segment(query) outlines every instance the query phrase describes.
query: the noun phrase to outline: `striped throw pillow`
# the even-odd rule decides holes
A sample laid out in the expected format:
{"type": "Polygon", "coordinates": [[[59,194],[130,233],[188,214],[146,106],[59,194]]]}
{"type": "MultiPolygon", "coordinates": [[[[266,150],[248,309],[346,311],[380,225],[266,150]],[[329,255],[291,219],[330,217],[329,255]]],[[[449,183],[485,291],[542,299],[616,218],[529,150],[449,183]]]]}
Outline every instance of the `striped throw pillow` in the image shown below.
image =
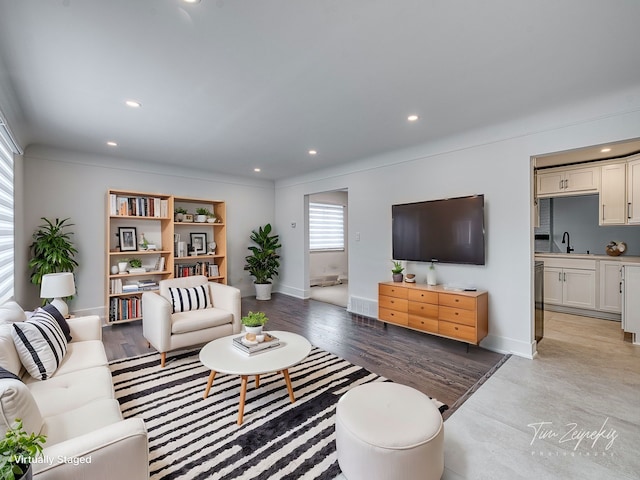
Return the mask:
{"type": "Polygon", "coordinates": [[[62,362],[67,349],[67,342],[63,331],[58,323],[52,315],[44,310],[38,309],[27,322],[19,322],[13,323],[12,337],[21,362],[29,374],[36,379],[43,380],[50,378],[62,362]]]}
{"type": "Polygon", "coordinates": [[[198,286],[189,288],[169,287],[169,292],[174,313],[210,308],[211,304],[209,297],[209,290],[208,285],[200,285],[198,286]]]}

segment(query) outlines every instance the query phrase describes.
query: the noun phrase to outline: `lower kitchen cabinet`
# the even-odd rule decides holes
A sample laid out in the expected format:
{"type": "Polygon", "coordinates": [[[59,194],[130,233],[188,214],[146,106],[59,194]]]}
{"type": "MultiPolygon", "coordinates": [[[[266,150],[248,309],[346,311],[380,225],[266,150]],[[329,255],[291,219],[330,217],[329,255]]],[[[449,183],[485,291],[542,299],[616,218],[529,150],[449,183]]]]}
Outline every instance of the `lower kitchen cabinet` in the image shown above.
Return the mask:
{"type": "Polygon", "coordinates": [[[552,267],[547,267],[545,263],[544,272],[544,302],[547,304],[553,304],[586,309],[596,309],[596,274],[595,265],[593,269],[583,269],[552,267]]]}

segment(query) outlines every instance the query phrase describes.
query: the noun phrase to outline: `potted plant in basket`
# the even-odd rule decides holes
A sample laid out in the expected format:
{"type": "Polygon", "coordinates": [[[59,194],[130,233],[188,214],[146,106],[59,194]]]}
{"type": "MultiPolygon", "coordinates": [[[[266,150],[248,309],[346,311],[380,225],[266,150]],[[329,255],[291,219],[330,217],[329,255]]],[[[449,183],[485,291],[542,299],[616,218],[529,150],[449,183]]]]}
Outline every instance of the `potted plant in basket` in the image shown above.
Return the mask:
{"type": "Polygon", "coordinates": [[[253,230],[249,239],[257,245],[247,247],[253,253],[245,257],[246,264],[243,269],[247,271],[255,278],[256,296],[256,300],[269,300],[271,297],[271,290],[272,286],[271,281],[278,273],[280,256],[276,252],[282,246],[279,242],[279,235],[271,235],[272,228],[269,223],[257,230],[253,230]]]}
{"type": "Polygon", "coordinates": [[[392,268],[393,280],[395,282],[402,282],[403,278],[403,274],[404,268],[401,264],[400,262],[392,260],[394,267],[392,268]]]}
{"type": "Polygon", "coordinates": [[[251,333],[258,334],[262,333],[262,329],[264,325],[268,320],[268,317],[262,312],[255,312],[249,311],[247,315],[241,318],[241,321],[244,326],[247,333],[251,333]]]}
{"type": "Polygon", "coordinates": [[[41,455],[46,436],[38,435],[34,433],[28,434],[24,431],[21,419],[16,419],[14,425],[6,431],[5,438],[0,441],[0,479],[7,480],[31,480],[32,476],[32,460],[41,455]]]}

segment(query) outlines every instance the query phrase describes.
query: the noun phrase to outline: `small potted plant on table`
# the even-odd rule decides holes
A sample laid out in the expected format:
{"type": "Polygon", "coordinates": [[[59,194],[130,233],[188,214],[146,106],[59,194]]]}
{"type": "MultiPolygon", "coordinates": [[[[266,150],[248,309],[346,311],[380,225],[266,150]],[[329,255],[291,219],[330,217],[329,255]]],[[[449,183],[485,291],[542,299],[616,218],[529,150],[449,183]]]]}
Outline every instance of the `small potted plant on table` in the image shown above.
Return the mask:
{"type": "Polygon", "coordinates": [[[45,436],[33,433],[28,434],[23,430],[22,420],[16,419],[14,425],[6,431],[5,438],[0,441],[0,478],[8,480],[31,480],[32,476],[32,461],[42,454],[43,446],[46,440],[45,436]]]}
{"type": "Polygon", "coordinates": [[[264,325],[268,320],[268,317],[262,312],[254,312],[250,311],[247,315],[241,318],[241,321],[244,326],[247,333],[253,333],[257,335],[262,333],[262,329],[264,325]]]}
{"type": "Polygon", "coordinates": [[[393,280],[395,282],[402,282],[403,280],[403,274],[404,268],[401,264],[400,262],[392,260],[394,267],[392,268],[393,280]]]}

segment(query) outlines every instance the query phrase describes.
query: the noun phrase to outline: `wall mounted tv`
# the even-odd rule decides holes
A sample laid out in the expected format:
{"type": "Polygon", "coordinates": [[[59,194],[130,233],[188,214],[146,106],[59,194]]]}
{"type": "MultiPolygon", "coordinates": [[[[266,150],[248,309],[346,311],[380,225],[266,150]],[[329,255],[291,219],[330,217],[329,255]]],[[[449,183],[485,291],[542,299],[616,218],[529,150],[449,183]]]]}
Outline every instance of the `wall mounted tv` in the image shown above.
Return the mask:
{"type": "Polygon", "coordinates": [[[392,207],[392,231],[393,259],[412,261],[483,265],[485,264],[484,205],[484,194],[463,197],[394,205],[392,207]]]}

